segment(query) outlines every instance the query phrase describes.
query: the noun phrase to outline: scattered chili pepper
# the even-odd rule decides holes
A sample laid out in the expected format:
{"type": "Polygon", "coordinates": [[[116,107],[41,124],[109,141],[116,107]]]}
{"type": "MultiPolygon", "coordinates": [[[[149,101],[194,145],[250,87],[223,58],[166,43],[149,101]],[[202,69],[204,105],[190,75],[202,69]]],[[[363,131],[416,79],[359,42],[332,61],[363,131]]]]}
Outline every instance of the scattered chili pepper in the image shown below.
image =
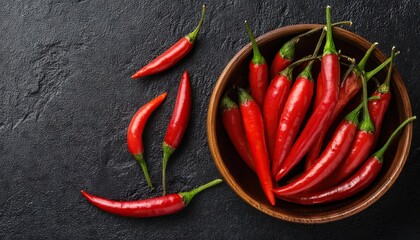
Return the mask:
{"type": "MultiPolygon", "coordinates": [[[[363,163],[363,162],[370,153],[375,145],[375,139],[379,134],[378,129],[380,129],[380,125],[390,100],[389,88],[387,93],[382,94],[379,89],[371,96],[374,97],[378,97],[378,100],[373,100],[368,103],[369,114],[371,117],[375,130],[375,132],[368,131],[373,128],[370,126],[367,128],[362,126],[356,134],[355,140],[348,155],[342,163],[337,169],[320,187],[321,189],[339,184],[353,174],[363,163]]],[[[390,66],[388,69],[388,74],[383,86],[387,84],[389,85],[389,80],[391,76],[393,61],[395,54],[395,48],[392,49],[390,66]]],[[[367,119],[366,122],[370,122],[367,119]]]]}
{"type": "Polygon", "coordinates": [[[327,25],[326,42],[324,48],[321,66],[321,72],[323,80],[323,96],[321,102],[309,119],[301,134],[294,144],[276,177],[276,182],[284,176],[296,165],[309,150],[311,146],[315,141],[321,131],[324,124],[326,124],[334,109],[338,98],[340,75],[340,66],[336,49],[332,38],[331,15],[331,7],[327,5],[326,12],[327,25]]]}
{"type": "Polygon", "coordinates": [[[197,26],[194,31],[182,38],[163,53],[154,59],[145,66],[139,70],[130,78],[134,78],[133,79],[147,76],[155,74],[166,70],[181,60],[184,56],[190,52],[193,47],[194,43],[197,38],[198,34],[203,23],[206,9],[205,5],[202,6],[201,18],[197,26]]]}
{"type": "Polygon", "coordinates": [[[245,25],[250,38],[253,49],[253,57],[249,65],[249,83],[251,91],[251,94],[260,107],[263,105],[264,97],[267,89],[268,83],[268,66],[264,58],[260,52],[254,36],[247,21],[245,21],[245,25]]]}
{"type": "Polygon", "coordinates": [[[165,92],[143,106],[136,112],[131,121],[127,130],[127,141],[128,149],[131,154],[139,163],[144,173],[147,182],[150,188],[153,188],[148,172],[147,167],[143,154],[144,150],[142,138],[142,134],[146,123],[148,119],[154,110],[166,99],[167,93],[165,92]]]}
{"type": "MultiPolygon", "coordinates": [[[[275,77],[278,73],[284,70],[288,66],[291,64],[294,58],[295,52],[295,46],[301,38],[312,34],[323,29],[324,27],[325,26],[321,26],[310,30],[295,37],[285,43],[275,55],[270,67],[270,77],[271,79],[275,77]]],[[[341,22],[333,23],[332,26],[344,25],[345,24],[351,26],[353,22],[349,21],[345,21],[341,22]]]]}
{"type": "Polygon", "coordinates": [[[275,198],[273,192],[273,185],[272,180],[270,174],[270,162],[266,144],[266,140],[264,130],[264,124],[262,115],[259,107],[257,103],[253,100],[252,96],[242,89],[239,89],[239,96],[240,108],[244,126],[245,131],[249,144],[252,157],[254,161],[255,168],[261,185],[264,192],[271,205],[275,206],[275,198]]]}
{"type": "Polygon", "coordinates": [[[184,71],[181,80],[179,87],[174,109],[172,115],[171,119],[168,126],[162,147],[163,151],[162,176],[162,181],[163,195],[167,194],[166,193],[166,168],[168,160],[171,155],[180,144],[180,143],[188,125],[191,109],[192,96],[191,95],[191,86],[188,71],[184,71]]]}
{"type": "Polygon", "coordinates": [[[381,170],[383,163],[383,156],[391,142],[398,132],[408,124],[416,119],[416,116],[409,118],[402,123],[391,135],[383,147],[380,149],[369,158],[358,171],[345,181],[338,185],[316,193],[303,193],[292,196],[280,197],[282,199],[288,201],[305,205],[323,204],[344,199],[354,195],[369,186],[373,181],[381,170]]]}
{"type": "MultiPolygon", "coordinates": [[[[344,79],[341,84],[340,89],[339,98],[333,113],[325,126],[330,126],[348,103],[355,96],[362,86],[360,73],[359,73],[353,68],[350,73],[344,79]]],[[[306,169],[310,167],[316,159],[320,152],[325,135],[329,129],[325,127],[308,153],[306,161],[306,169]]],[[[364,73],[367,60],[377,44],[373,43],[362,59],[358,64],[359,72],[364,73]]],[[[373,76],[384,68],[392,60],[389,57],[386,61],[371,71],[366,73],[366,81],[369,81],[373,76]]],[[[397,51],[396,55],[400,54],[397,51]]]]}
{"type": "Polygon", "coordinates": [[[226,93],[221,102],[222,118],[222,122],[227,133],[230,139],[240,156],[247,165],[255,172],[255,168],[253,160],[250,151],[243,124],[241,115],[240,110],[237,104],[230,99],[226,93]]]}
{"type": "MultiPolygon", "coordinates": [[[[314,84],[311,71],[314,61],[312,59],[307,65],[303,71],[298,76],[288,96],[281,114],[280,119],[276,122],[275,129],[271,129],[267,128],[268,121],[265,121],[266,131],[267,133],[274,132],[274,139],[272,140],[274,145],[272,152],[272,176],[275,177],[279,170],[292,145],[298,131],[308,109],[313,95],[314,84]]],[[[317,55],[325,35],[325,31],[323,30],[316,47],[314,51],[313,56],[317,55]]],[[[274,110],[272,109],[264,108],[264,117],[274,110]]],[[[263,106],[267,106],[265,102],[263,106]]]]}
{"type": "Polygon", "coordinates": [[[139,218],[154,217],[172,214],[181,210],[188,205],[195,195],[206,189],[216,185],[223,181],[220,179],[216,179],[191,191],[187,192],[183,192],[176,194],[171,194],[164,196],[142,200],[126,201],[116,201],[92,195],[83,190],[81,192],[84,197],[92,204],[102,210],[109,213],[122,216],[139,218]]]}
{"type": "Polygon", "coordinates": [[[292,195],[306,190],[309,191],[313,187],[329,176],[339,165],[346,155],[352,145],[359,121],[358,120],[359,115],[362,105],[361,105],[347,115],[337,128],[332,138],[323,152],[313,165],[296,180],[286,185],[274,190],[274,194],[277,196],[283,196],[292,195]]]}

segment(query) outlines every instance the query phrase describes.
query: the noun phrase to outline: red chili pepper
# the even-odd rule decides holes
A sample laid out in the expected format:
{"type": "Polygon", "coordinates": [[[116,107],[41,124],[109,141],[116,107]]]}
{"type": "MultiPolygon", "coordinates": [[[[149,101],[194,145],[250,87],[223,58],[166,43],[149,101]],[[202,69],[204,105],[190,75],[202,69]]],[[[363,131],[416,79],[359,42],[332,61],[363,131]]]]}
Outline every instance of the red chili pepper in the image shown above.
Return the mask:
{"type": "Polygon", "coordinates": [[[203,4],[202,9],[201,18],[198,25],[193,32],[189,33],[189,34],[182,38],[163,53],[154,59],[145,66],[136,72],[132,77],[133,79],[151,75],[162,72],[162,71],[166,70],[178,62],[186,55],[190,52],[193,47],[194,43],[197,38],[198,34],[203,23],[205,14],[206,6],[203,4]]]}
{"type": "Polygon", "coordinates": [[[266,140],[264,130],[264,124],[262,115],[260,109],[258,105],[253,99],[245,90],[239,88],[239,96],[240,108],[244,126],[245,131],[249,144],[252,157],[254,161],[256,171],[261,185],[265,194],[271,205],[275,206],[275,200],[273,192],[273,185],[272,180],[270,174],[270,162],[266,144],[266,140]]]}
{"type": "Polygon", "coordinates": [[[311,146],[315,141],[321,131],[324,124],[326,124],[334,109],[338,98],[340,74],[340,66],[336,49],[333,41],[332,34],[330,11],[331,11],[328,5],[326,9],[327,21],[327,29],[326,42],[324,48],[324,53],[322,59],[321,72],[323,80],[323,96],[321,102],[309,119],[305,127],[293,146],[276,177],[276,181],[280,180],[285,175],[296,165],[309,150],[311,146]]]}
{"type": "Polygon", "coordinates": [[[249,65],[249,83],[252,95],[255,100],[259,106],[263,106],[264,97],[267,89],[268,83],[268,67],[266,62],[264,58],[260,52],[257,44],[247,21],[245,21],[245,25],[250,38],[253,49],[253,57],[249,65]]]}
{"type": "Polygon", "coordinates": [[[313,187],[329,176],[339,165],[349,150],[354,139],[358,123],[358,117],[360,112],[361,106],[360,106],[348,114],[337,128],[332,138],[326,148],[313,166],[304,173],[304,174],[294,181],[284,186],[274,190],[274,194],[277,196],[284,196],[291,195],[308,190],[308,191],[313,187]]]}
{"type": "Polygon", "coordinates": [[[340,200],[347,198],[354,195],[364,189],[371,184],[381,170],[383,163],[383,157],[384,153],[387,149],[390,143],[399,131],[409,123],[417,118],[415,116],[409,118],[402,123],[391,135],[388,140],[382,148],[372,155],[357,172],[344,182],[339,185],[333,187],[316,193],[304,193],[298,194],[293,196],[281,197],[281,199],[288,201],[305,205],[322,204],[340,200]]]}
{"type": "MultiPolygon", "coordinates": [[[[344,108],[357,93],[361,88],[362,86],[360,73],[357,73],[356,70],[351,70],[350,74],[346,75],[340,87],[339,98],[333,113],[325,126],[331,125],[344,108]]],[[[323,129],[323,130],[312,147],[308,153],[306,161],[305,169],[308,169],[314,162],[317,158],[321,149],[323,141],[328,130],[327,127],[323,129]]],[[[367,60],[377,44],[378,43],[373,43],[369,49],[358,65],[358,67],[363,73],[367,60]]],[[[389,57],[385,62],[380,65],[370,72],[366,73],[366,81],[370,80],[373,76],[384,68],[391,60],[389,57]]],[[[398,52],[395,54],[398,55],[398,52]]]]}
{"type": "MultiPolygon", "coordinates": [[[[324,27],[325,26],[321,26],[310,30],[293,38],[285,43],[280,49],[274,57],[270,67],[270,77],[271,79],[278,75],[278,73],[282,71],[288,67],[292,62],[294,58],[295,52],[295,46],[301,38],[312,34],[323,29],[324,27]]],[[[349,21],[345,21],[341,22],[333,23],[332,26],[342,25],[345,24],[351,26],[353,22],[349,21]]]]}
{"type": "MultiPolygon", "coordinates": [[[[361,126],[360,130],[356,133],[356,137],[349,153],[341,164],[337,169],[320,187],[320,189],[325,189],[330,186],[334,186],[342,182],[354,173],[363,163],[363,162],[370,153],[375,145],[375,139],[379,134],[378,130],[382,121],[390,100],[389,83],[391,76],[393,61],[395,54],[395,50],[393,47],[391,55],[391,61],[387,77],[385,81],[372,96],[380,99],[374,100],[368,102],[369,115],[371,116],[371,125],[373,121],[375,132],[370,131],[372,127],[361,126]],[[384,93],[380,92],[384,90],[384,93]]],[[[369,119],[364,121],[369,122],[369,119]]]]}
{"type": "MultiPolygon", "coordinates": [[[[313,59],[298,76],[287,98],[279,120],[277,121],[274,130],[267,127],[268,122],[266,119],[266,115],[270,116],[270,109],[266,105],[267,100],[264,103],[264,114],[266,130],[267,133],[274,132],[273,144],[274,146],[273,151],[272,173],[274,179],[279,170],[292,145],[298,131],[312,99],[314,85],[311,72],[313,63],[313,59]]],[[[320,48],[325,35],[325,31],[323,31],[316,47],[313,56],[316,56],[320,48]]],[[[268,142],[270,142],[270,135],[268,135],[268,142]]],[[[271,115],[273,111],[271,108],[271,115]]]]}
{"type": "Polygon", "coordinates": [[[143,154],[144,150],[142,138],[142,134],[146,123],[148,119],[154,110],[166,99],[167,93],[165,92],[143,106],[136,112],[131,121],[127,130],[127,141],[128,149],[131,154],[139,163],[144,173],[147,182],[150,188],[153,188],[148,172],[145,160],[143,154]]]}
{"type": "Polygon", "coordinates": [[[244,128],[240,111],[238,105],[234,102],[225,94],[221,102],[222,117],[222,121],[225,129],[230,139],[240,156],[247,165],[255,172],[255,168],[253,160],[250,151],[244,128]]]}
{"type": "Polygon", "coordinates": [[[267,90],[262,107],[264,122],[267,144],[268,151],[270,156],[273,156],[275,140],[276,140],[276,134],[279,122],[279,119],[285,105],[292,83],[292,70],[289,68],[287,68],[281,72],[274,78],[272,80],[267,90]]]}
{"type": "Polygon", "coordinates": [[[92,195],[83,190],[81,192],[84,197],[92,204],[102,210],[109,213],[122,216],[139,218],[154,217],[172,214],[181,210],[188,205],[195,195],[206,189],[222,182],[222,179],[216,179],[191,191],[187,192],[183,192],[176,194],[172,194],[144,200],[124,201],[116,201],[92,195]]]}
{"type": "Polygon", "coordinates": [[[162,180],[163,196],[166,192],[166,168],[168,160],[171,155],[180,144],[180,143],[188,125],[191,109],[192,96],[191,95],[191,87],[189,75],[187,71],[184,71],[181,80],[179,87],[174,109],[172,115],[171,119],[168,126],[162,147],[163,151],[162,180]]]}

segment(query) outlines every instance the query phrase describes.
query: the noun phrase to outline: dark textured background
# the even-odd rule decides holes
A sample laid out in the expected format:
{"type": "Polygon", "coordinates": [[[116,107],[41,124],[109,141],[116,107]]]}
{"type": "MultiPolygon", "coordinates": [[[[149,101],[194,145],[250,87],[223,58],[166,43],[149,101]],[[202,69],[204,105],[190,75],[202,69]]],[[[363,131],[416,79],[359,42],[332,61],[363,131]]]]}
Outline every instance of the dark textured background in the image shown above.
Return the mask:
{"type": "MultiPolygon", "coordinates": [[[[410,156],[400,176],[392,188],[375,204],[361,213],[341,221],[319,225],[303,225],[284,222],[263,214],[246,204],[225,184],[204,192],[184,211],[175,215],[154,219],[127,219],[104,213],[87,203],[78,192],[84,188],[95,194],[116,199],[139,199],[155,196],[160,193],[161,143],[172,110],[181,73],[187,67],[192,76],[193,98],[192,117],[182,145],[170,161],[168,172],[170,192],[184,191],[220,176],[213,163],[206,139],[206,111],[212,89],[219,75],[232,56],[248,42],[243,23],[244,18],[248,19],[257,35],[285,25],[324,22],[324,7],[330,2],[308,3],[304,1],[248,1],[230,0],[223,3],[208,2],[208,13],[195,49],[177,66],[162,74],[137,81],[130,80],[130,75],[154,56],[158,55],[178,39],[192,30],[198,21],[201,5],[195,1],[84,0],[1,0],[0,7],[0,239],[82,239],[86,238],[141,239],[185,238],[232,239],[326,239],[330,238],[351,239],[420,239],[420,161],[420,140],[414,137],[410,156]],[[169,93],[167,100],[151,118],[144,136],[147,162],[156,191],[149,192],[138,165],[128,154],[125,141],[126,127],[137,108],[165,90],[169,93]]],[[[378,41],[382,50],[387,54],[394,43],[402,53],[395,62],[409,89],[414,114],[419,113],[420,86],[418,77],[420,26],[418,1],[344,1],[340,3],[333,1],[333,20],[354,20],[354,26],[350,29],[371,41],[378,41]]]]}

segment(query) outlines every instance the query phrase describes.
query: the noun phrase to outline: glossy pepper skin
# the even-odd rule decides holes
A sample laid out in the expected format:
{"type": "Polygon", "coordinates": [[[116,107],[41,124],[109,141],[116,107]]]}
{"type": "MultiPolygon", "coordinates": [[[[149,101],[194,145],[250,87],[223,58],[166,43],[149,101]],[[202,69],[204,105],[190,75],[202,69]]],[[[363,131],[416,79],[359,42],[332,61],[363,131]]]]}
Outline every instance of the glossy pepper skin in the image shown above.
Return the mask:
{"type": "Polygon", "coordinates": [[[278,181],[288,173],[293,167],[297,165],[302,158],[309,150],[311,146],[315,141],[321,131],[324,124],[326,124],[334,109],[338,98],[340,75],[340,66],[337,53],[332,37],[331,21],[330,16],[330,7],[328,6],[326,10],[327,16],[327,34],[321,66],[321,72],[323,80],[323,96],[319,106],[315,110],[309,119],[305,127],[291,149],[280,170],[276,176],[276,181],[278,181]]]}
{"type": "Polygon", "coordinates": [[[93,205],[106,212],[117,215],[128,217],[142,218],[155,217],[172,214],[178,212],[187,206],[195,195],[206,189],[222,182],[222,179],[217,179],[189,192],[185,192],[152,198],[143,200],[125,201],[116,201],[92,195],[83,190],[81,192],[84,197],[93,205]]]}
{"type": "Polygon", "coordinates": [[[290,69],[286,68],[286,69],[273,78],[267,90],[262,108],[263,112],[264,124],[266,136],[268,152],[269,152],[270,156],[273,156],[276,137],[280,116],[282,112],[289,94],[290,89],[292,84],[292,77],[290,69]]]}
{"type": "MultiPolygon", "coordinates": [[[[306,66],[298,76],[288,96],[278,122],[275,130],[274,147],[272,155],[272,176],[275,177],[280,168],[292,145],[297,133],[309,107],[312,98],[314,87],[313,77],[311,72],[314,61],[314,59],[308,63],[306,62],[303,64],[306,66]]],[[[325,31],[323,31],[319,39],[312,56],[316,58],[325,36],[325,31]]],[[[297,63],[295,63],[289,67],[291,67],[297,63]]]]}
{"type": "Polygon", "coordinates": [[[286,102],[279,121],[276,133],[272,165],[272,175],[275,177],[292,146],[295,138],[308,109],[312,98],[314,86],[313,80],[309,77],[305,76],[299,76],[294,83],[286,102]]]}
{"type": "Polygon", "coordinates": [[[290,196],[280,197],[284,200],[304,205],[324,204],[327,203],[341,200],[352,196],[363,190],[373,182],[381,170],[383,163],[383,156],[389,145],[398,132],[410,122],[417,118],[414,116],[404,121],[392,134],[384,146],[370,157],[356,173],[342,183],[336,186],[334,186],[326,190],[319,191],[315,193],[303,193],[290,196]]]}
{"type": "Polygon", "coordinates": [[[147,182],[149,187],[153,187],[149,176],[145,160],[143,155],[144,149],[142,138],[142,134],[147,121],[150,116],[157,107],[166,99],[167,93],[165,92],[143,106],[138,110],[132,118],[127,131],[127,141],[128,149],[131,154],[139,163],[144,173],[147,182]]]}
{"type": "Polygon", "coordinates": [[[268,153],[267,148],[265,135],[264,130],[264,124],[262,115],[259,106],[245,90],[239,88],[239,94],[240,108],[244,126],[245,131],[249,144],[252,157],[254,161],[255,168],[261,185],[264,192],[267,198],[271,205],[275,206],[275,200],[273,192],[273,185],[270,173],[270,162],[268,153]]]}
{"type": "Polygon", "coordinates": [[[313,166],[302,174],[298,179],[286,185],[274,190],[274,194],[277,196],[286,196],[291,195],[308,190],[309,191],[313,187],[329,176],[339,165],[349,150],[353,141],[357,129],[358,117],[361,107],[358,107],[347,116],[340,124],[337,128],[332,138],[326,148],[313,166]]]}
{"type": "Polygon", "coordinates": [[[251,91],[252,96],[261,108],[262,104],[263,106],[264,96],[265,96],[268,84],[268,66],[264,58],[260,52],[257,44],[247,21],[245,21],[245,25],[250,38],[253,49],[253,57],[249,64],[249,83],[251,91]]]}
{"type": "MultiPolygon", "coordinates": [[[[337,102],[336,106],[326,126],[331,125],[337,117],[354,96],[359,92],[362,87],[362,82],[361,74],[353,69],[347,76],[343,81],[340,86],[339,98],[337,102]]],[[[306,168],[310,167],[316,159],[320,152],[325,135],[329,129],[324,128],[317,140],[308,153],[306,165],[306,168]]],[[[376,47],[377,43],[374,43],[369,49],[358,65],[358,68],[363,74],[366,62],[374,48],[376,47]]],[[[385,62],[381,64],[373,70],[366,73],[366,81],[367,81],[384,68],[391,60],[389,57],[385,62]]],[[[371,104],[371,102],[368,103],[371,104]]]]}
{"type": "Polygon", "coordinates": [[[379,92],[380,87],[389,84],[389,80],[391,77],[393,59],[395,55],[393,47],[391,57],[391,61],[387,77],[385,81],[372,96],[380,99],[378,99],[369,101],[368,105],[369,113],[375,129],[375,132],[369,131],[365,131],[364,129],[360,129],[356,134],[355,140],[348,155],[342,163],[332,175],[322,184],[324,188],[336,185],[347,179],[352,174],[360,167],[371,152],[376,143],[376,140],[380,130],[382,121],[390,100],[390,93],[388,87],[388,92],[383,94],[379,92]]]}
{"type": "Polygon", "coordinates": [[[255,172],[255,168],[253,160],[250,151],[244,128],[240,111],[238,105],[234,102],[225,94],[221,102],[222,120],[223,125],[232,143],[242,159],[247,165],[251,169],[255,172]]]}
{"type": "Polygon", "coordinates": [[[190,116],[192,98],[190,78],[189,77],[188,71],[184,71],[181,80],[179,87],[174,109],[168,126],[162,147],[163,151],[162,177],[163,196],[166,192],[166,168],[168,160],[171,155],[180,144],[184,134],[187,128],[190,116]]]}
{"type": "Polygon", "coordinates": [[[182,38],[163,53],[154,59],[135,73],[131,78],[136,79],[134,78],[139,78],[159,73],[168,69],[174,65],[178,62],[190,52],[193,47],[194,43],[197,38],[198,34],[203,23],[205,14],[206,7],[204,4],[202,8],[201,18],[199,23],[195,30],[182,38]]]}
{"type": "MultiPolygon", "coordinates": [[[[292,62],[294,58],[295,52],[295,47],[298,42],[301,38],[312,34],[318,31],[320,31],[325,27],[323,26],[319,27],[317,27],[299,35],[295,37],[283,44],[279,51],[278,51],[274,57],[270,66],[270,78],[273,79],[280,72],[287,68],[292,62]]],[[[342,22],[338,22],[331,25],[333,26],[342,25],[340,24],[352,25],[352,21],[344,21],[342,22]]]]}

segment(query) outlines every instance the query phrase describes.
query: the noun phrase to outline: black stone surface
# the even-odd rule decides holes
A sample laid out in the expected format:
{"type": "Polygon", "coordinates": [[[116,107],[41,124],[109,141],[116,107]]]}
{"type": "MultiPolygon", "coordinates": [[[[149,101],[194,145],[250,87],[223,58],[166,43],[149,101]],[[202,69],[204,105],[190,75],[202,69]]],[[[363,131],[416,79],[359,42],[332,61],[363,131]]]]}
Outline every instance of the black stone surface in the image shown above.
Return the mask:
{"type": "Polygon", "coordinates": [[[188,69],[191,73],[193,93],[192,117],[182,145],[173,156],[168,167],[169,192],[185,191],[220,176],[214,165],[207,143],[206,130],[206,114],[210,95],[218,76],[233,55],[248,42],[242,20],[249,19],[257,35],[285,25],[301,23],[319,23],[324,21],[324,6],[332,3],[334,20],[353,20],[354,26],[350,29],[371,41],[378,41],[382,50],[387,53],[394,44],[401,52],[396,64],[409,90],[414,114],[418,114],[420,109],[419,99],[420,95],[419,73],[420,5],[418,1],[300,1],[209,1],[207,16],[195,48],[189,56],[175,67],[162,74],[136,81],[130,80],[130,76],[141,66],[193,29],[198,21],[201,4],[195,1],[141,1],[135,0],[113,1],[85,0],[8,0],[0,2],[0,239],[193,239],[420,239],[420,144],[416,122],[410,157],[396,183],[379,201],[361,213],[341,221],[319,225],[306,225],[284,222],[263,214],[245,203],[225,184],[204,192],[196,198],[186,210],[175,215],[152,219],[131,219],[113,216],[98,210],[83,199],[79,191],[84,188],[95,194],[115,199],[139,199],[160,195],[161,143],[173,106],[180,77],[183,70],[188,69]],[[156,190],[150,193],[137,163],[128,154],[125,141],[126,127],[136,109],[163,91],[168,91],[168,98],[151,118],[144,136],[147,162],[156,190]]]}

